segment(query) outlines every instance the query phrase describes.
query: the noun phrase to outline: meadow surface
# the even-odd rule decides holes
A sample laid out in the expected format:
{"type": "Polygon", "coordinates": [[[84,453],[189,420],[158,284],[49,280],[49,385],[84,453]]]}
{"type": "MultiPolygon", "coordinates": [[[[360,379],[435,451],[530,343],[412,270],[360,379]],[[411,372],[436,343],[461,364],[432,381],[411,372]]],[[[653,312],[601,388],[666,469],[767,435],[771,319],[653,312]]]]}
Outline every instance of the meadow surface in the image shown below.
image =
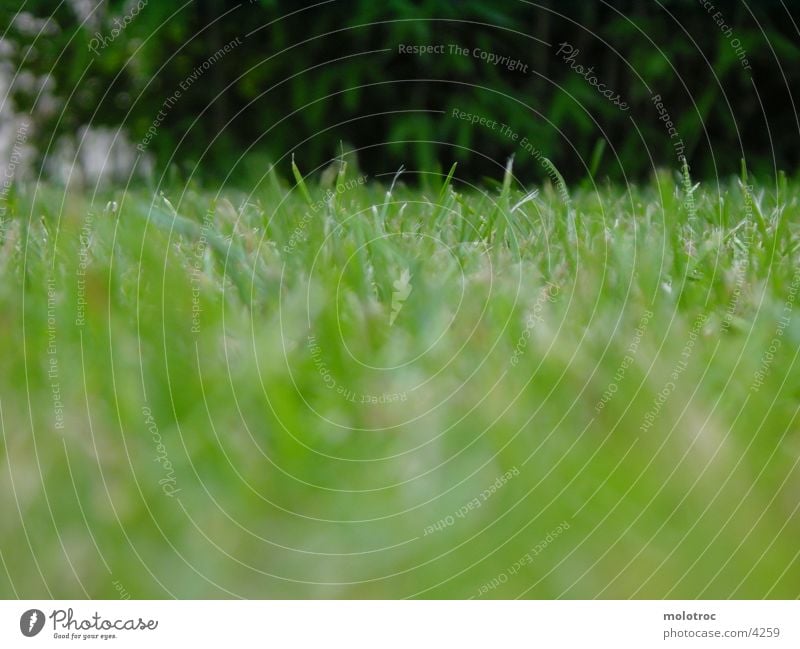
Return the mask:
{"type": "Polygon", "coordinates": [[[800,322],[796,305],[800,283],[797,181],[740,177],[698,185],[685,174],[665,170],[640,186],[565,184],[557,177],[532,192],[507,172],[477,188],[441,173],[365,178],[344,167],[320,180],[286,183],[270,172],[252,192],[196,186],[79,193],[48,184],[14,187],[0,229],[0,596],[28,598],[204,597],[487,598],[793,598],[800,595],[800,435],[798,431],[800,322]]]}

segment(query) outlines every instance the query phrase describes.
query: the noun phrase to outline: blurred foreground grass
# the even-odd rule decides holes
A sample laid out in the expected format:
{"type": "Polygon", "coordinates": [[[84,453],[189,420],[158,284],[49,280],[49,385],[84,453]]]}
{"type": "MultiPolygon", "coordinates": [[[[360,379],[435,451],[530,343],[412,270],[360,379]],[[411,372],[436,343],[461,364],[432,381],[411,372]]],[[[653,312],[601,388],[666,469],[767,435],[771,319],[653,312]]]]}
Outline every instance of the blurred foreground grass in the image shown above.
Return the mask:
{"type": "Polygon", "coordinates": [[[0,460],[0,595],[7,597],[636,597],[797,597],[800,593],[799,348],[798,183],[750,188],[738,181],[690,190],[678,175],[660,174],[646,187],[544,188],[536,196],[517,189],[510,176],[488,191],[430,178],[424,191],[342,173],[327,193],[317,186],[286,187],[273,176],[251,194],[186,188],[164,196],[137,190],[92,196],[43,185],[13,192],[0,231],[0,460]]]}

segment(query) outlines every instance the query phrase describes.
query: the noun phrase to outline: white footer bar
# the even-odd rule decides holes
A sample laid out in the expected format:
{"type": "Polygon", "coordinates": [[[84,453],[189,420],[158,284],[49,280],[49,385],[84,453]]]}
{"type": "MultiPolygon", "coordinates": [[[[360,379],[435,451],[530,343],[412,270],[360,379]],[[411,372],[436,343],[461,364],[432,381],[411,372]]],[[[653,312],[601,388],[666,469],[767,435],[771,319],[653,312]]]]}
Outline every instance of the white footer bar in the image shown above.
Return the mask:
{"type": "Polygon", "coordinates": [[[137,647],[183,647],[188,641],[234,649],[253,646],[391,649],[395,647],[478,647],[518,646],[648,647],[800,647],[800,602],[793,601],[240,601],[4,601],[0,602],[0,647],[90,646],[137,647]]]}

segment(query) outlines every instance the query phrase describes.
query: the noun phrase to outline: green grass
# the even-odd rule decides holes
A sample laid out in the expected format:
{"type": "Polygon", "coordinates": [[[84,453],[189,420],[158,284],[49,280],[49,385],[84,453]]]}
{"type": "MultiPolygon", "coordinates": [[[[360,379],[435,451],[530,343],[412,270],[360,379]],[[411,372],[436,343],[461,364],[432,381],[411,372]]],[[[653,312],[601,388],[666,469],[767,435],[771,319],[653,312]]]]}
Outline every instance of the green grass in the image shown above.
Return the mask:
{"type": "Polygon", "coordinates": [[[737,178],[716,186],[666,171],[635,187],[543,186],[535,195],[510,177],[484,190],[438,176],[410,177],[422,190],[390,176],[360,184],[352,169],[339,172],[340,191],[327,194],[297,169],[292,187],[270,174],[252,194],[187,186],[160,194],[140,189],[91,196],[44,185],[12,191],[0,233],[0,433],[0,595],[7,597],[493,597],[792,598],[800,595],[800,492],[798,408],[800,320],[794,307],[800,281],[798,211],[800,184],[784,179],[747,190],[737,178]]]}

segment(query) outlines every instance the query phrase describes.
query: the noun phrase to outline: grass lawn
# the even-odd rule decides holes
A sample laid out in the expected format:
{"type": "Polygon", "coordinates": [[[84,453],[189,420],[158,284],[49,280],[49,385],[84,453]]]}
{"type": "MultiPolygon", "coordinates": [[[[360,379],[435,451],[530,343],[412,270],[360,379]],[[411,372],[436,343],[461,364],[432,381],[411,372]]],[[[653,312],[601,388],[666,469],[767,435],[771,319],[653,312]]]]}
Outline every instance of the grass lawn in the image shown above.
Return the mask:
{"type": "Polygon", "coordinates": [[[367,178],[344,169],[337,177],[288,185],[270,173],[251,194],[227,188],[128,189],[94,195],[46,185],[14,188],[0,230],[0,559],[0,595],[7,597],[214,597],[793,598],[800,595],[800,489],[798,259],[800,182],[735,178],[698,185],[680,173],[665,171],[636,187],[546,184],[533,193],[510,175],[477,187],[438,175],[367,178]]]}

